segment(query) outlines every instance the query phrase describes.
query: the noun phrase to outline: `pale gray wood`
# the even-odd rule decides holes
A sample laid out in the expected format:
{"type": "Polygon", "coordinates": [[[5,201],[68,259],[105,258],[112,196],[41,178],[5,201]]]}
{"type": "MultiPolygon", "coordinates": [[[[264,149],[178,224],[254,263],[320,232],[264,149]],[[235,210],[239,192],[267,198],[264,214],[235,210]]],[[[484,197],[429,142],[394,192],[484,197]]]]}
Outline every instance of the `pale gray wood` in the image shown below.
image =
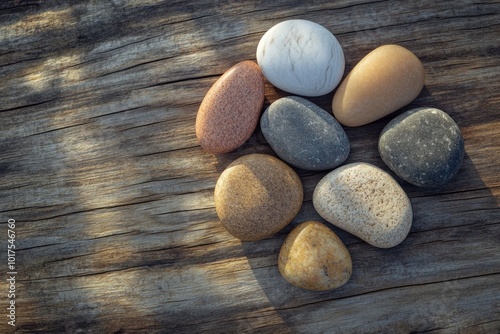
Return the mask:
{"type": "MultiPolygon", "coordinates": [[[[500,331],[500,210],[500,153],[500,59],[500,4],[496,1],[294,1],[108,1],[2,1],[0,7],[0,211],[2,259],[0,269],[6,272],[6,220],[16,219],[17,302],[17,332],[119,333],[152,332],[383,333],[425,332],[446,333],[490,333],[500,331]],[[268,240],[241,243],[226,232],[216,217],[212,193],[219,174],[237,157],[254,152],[273,154],[259,130],[237,151],[218,156],[202,152],[195,138],[194,125],[197,109],[207,90],[226,69],[243,59],[255,60],[256,45],[264,32],[278,22],[293,18],[309,19],[323,25],[335,34],[345,51],[347,73],[367,53],[379,45],[393,43],[409,47],[422,61],[426,71],[426,86],[418,98],[403,110],[417,106],[433,106],[448,112],[460,127],[465,139],[466,157],[457,178],[439,190],[423,190],[399,180],[411,199],[415,219],[407,240],[393,249],[379,250],[332,226],[353,257],[354,273],[347,285],[330,292],[311,292],[298,289],[286,283],[277,270],[277,256],[285,236],[297,223],[307,220],[321,220],[311,204],[313,188],[326,172],[298,172],[304,184],[305,196],[303,208],[292,224],[268,240]]],[[[393,115],[361,128],[345,128],[353,147],[347,162],[366,161],[388,170],[377,153],[377,137],[393,115]]],[[[287,94],[266,84],[266,105],[287,94]]],[[[310,99],[330,111],[331,95],[310,99]]],[[[0,332],[10,332],[3,309],[0,332]]],[[[5,306],[7,285],[2,278],[0,289],[5,306]]]]}

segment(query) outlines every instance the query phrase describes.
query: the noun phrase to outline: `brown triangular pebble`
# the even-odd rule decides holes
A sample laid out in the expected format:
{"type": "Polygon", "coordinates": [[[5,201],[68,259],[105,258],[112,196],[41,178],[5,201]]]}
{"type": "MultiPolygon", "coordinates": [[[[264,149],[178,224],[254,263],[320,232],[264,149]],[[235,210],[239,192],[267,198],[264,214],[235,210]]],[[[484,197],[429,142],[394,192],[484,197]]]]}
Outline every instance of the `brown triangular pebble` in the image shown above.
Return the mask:
{"type": "Polygon", "coordinates": [[[300,224],[292,230],[285,240],[280,251],[278,263],[279,270],[283,277],[291,284],[301,288],[312,290],[330,290],[340,287],[348,281],[352,272],[352,261],[349,253],[346,247],[334,232],[324,225],[315,221],[309,221],[300,224]]]}

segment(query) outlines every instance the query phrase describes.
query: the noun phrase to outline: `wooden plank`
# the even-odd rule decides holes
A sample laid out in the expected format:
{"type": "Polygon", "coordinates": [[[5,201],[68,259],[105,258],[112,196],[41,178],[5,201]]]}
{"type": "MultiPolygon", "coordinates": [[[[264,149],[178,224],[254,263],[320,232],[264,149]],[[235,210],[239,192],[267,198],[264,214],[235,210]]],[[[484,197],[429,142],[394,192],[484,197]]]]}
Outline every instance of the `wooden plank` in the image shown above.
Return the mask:
{"type": "MultiPolygon", "coordinates": [[[[488,333],[500,331],[500,279],[500,176],[500,77],[500,4],[496,1],[323,1],[231,2],[139,0],[101,2],[82,0],[66,3],[55,1],[5,1],[0,4],[0,187],[1,271],[7,272],[7,219],[16,220],[16,329],[7,324],[8,282],[1,279],[3,313],[0,331],[93,333],[170,332],[275,332],[394,333],[411,332],[462,333],[488,333]],[[426,71],[426,86],[418,98],[402,110],[418,106],[432,106],[446,111],[459,124],[465,140],[466,156],[457,178],[438,190],[419,189],[397,178],[411,199],[415,218],[408,238],[396,248],[379,250],[332,226],[353,257],[354,273],[348,284],[331,292],[311,292],[298,289],[286,283],[277,270],[277,254],[286,235],[299,222],[315,219],[324,222],[314,210],[311,200],[314,187],[327,172],[298,171],[306,192],[303,207],[293,222],[276,236],[257,242],[240,242],[225,231],[218,220],[213,204],[213,190],[219,174],[236,158],[249,153],[273,153],[259,129],[235,152],[218,156],[203,152],[196,141],[194,126],[197,109],[206,91],[227,68],[244,59],[255,60],[256,45],[264,32],[278,22],[293,18],[309,19],[325,26],[335,34],[345,51],[347,73],[368,52],[381,44],[396,43],[411,49],[422,61],[426,71]]],[[[379,132],[394,115],[359,128],[345,128],[352,148],[347,162],[366,161],[389,171],[376,152],[379,132]]],[[[267,83],[265,107],[286,94],[267,83]]],[[[329,111],[333,93],[310,100],[329,111]]]]}

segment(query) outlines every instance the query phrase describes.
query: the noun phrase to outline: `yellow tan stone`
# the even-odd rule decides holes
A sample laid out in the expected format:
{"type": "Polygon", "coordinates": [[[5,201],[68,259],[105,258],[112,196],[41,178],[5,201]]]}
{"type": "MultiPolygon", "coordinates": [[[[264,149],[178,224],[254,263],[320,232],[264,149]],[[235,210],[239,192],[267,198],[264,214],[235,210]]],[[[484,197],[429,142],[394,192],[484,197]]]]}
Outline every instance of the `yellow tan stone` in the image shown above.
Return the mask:
{"type": "Polygon", "coordinates": [[[396,45],[385,45],[377,48],[364,57],[352,70],[343,81],[335,93],[332,103],[333,114],[341,124],[353,127],[364,125],[379,119],[395,111],[408,104],[418,96],[424,85],[425,72],[422,63],[412,52],[403,47],[396,45]]]}
{"type": "Polygon", "coordinates": [[[329,290],[337,288],[345,284],[350,278],[352,271],[352,261],[349,253],[346,247],[334,232],[324,225],[315,221],[307,221],[299,225],[292,230],[285,240],[280,251],[278,263],[279,271],[286,280],[293,285],[304,289],[315,290],[329,290]]]}
{"type": "Polygon", "coordinates": [[[300,210],[303,199],[303,187],[300,179],[293,169],[277,158],[263,154],[249,154],[239,158],[229,165],[220,176],[216,184],[214,198],[216,211],[220,220],[224,226],[232,235],[241,240],[258,240],[266,238],[279,231],[291,222],[300,210]]]}

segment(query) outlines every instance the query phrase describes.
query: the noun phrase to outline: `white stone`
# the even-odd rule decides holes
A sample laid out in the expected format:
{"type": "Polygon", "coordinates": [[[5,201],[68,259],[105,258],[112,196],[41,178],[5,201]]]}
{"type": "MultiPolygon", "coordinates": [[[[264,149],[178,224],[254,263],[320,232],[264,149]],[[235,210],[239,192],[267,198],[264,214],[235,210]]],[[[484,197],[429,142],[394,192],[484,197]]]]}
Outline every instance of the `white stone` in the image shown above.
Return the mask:
{"type": "Polygon", "coordinates": [[[257,61],[264,75],[270,83],[279,88],[290,93],[305,96],[319,96],[331,92],[339,83],[344,72],[345,64],[343,51],[339,43],[333,34],[321,25],[305,20],[288,20],[275,25],[264,34],[257,47],[257,61]]]}
{"type": "Polygon", "coordinates": [[[317,185],[313,194],[313,204],[316,210],[325,220],[342,229],[358,237],[372,245],[381,248],[388,248],[396,246],[404,240],[408,234],[411,227],[413,215],[410,201],[403,189],[389,174],[377,167],[367,163],[353,163],[339,167],[328,174],[317,185]]]}

